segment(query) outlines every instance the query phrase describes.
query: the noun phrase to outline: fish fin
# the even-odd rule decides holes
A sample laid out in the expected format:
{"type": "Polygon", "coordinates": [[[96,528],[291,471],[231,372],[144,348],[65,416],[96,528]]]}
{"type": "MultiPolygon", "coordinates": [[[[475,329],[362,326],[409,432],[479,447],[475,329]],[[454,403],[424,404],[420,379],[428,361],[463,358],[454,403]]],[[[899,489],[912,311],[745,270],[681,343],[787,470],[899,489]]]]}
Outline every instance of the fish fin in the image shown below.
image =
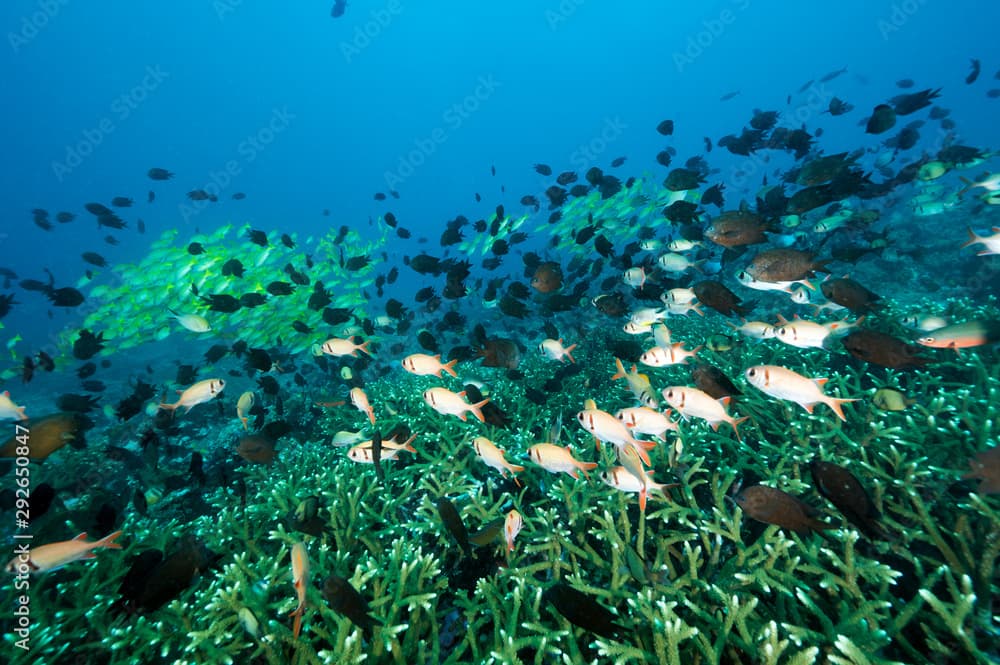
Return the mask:
{"type": "Polygon", "coordinates": [[[827,383],[829,379],[827,378],[813,378],[812,380],[814,381],[817,386],[822,387],[827,383]]]}
{"type": "Polygon", "coordinates": [[[72,539],[74,541],[86,541],[87,537],[87,533],[86,532],[82,532],[72,539]]]}
{"type": "Polygon", "coordinates": [[[458,362],[457,357],[447,363],[442,365],[442,370],[448,373],[452,376],[457,378],[457,374],[454,369],[458,362]]]}
{"type": "Polygon", "coordinates": [[[94,547],[101,547],[113,549],[122,549],[121,545],[114,542],[123,532],[121,529],[102,538],[94,543],[94,547]]]}
{"type": "Polygon", "coordinates": [[[617,370],[615,374],[612,375],[611,380],[617,380],[626,377],[626,373],[623,365],[619,359],[616,357],[614,358],[617,370]]]}
{"type": "Polygon", "coordinates": [[[830,407],[842,421],[847,421],[842,408],[842,404],[849,402],[858,401],[855,399],[833,398],[829,398],[826,402],[830,407]]]}
{"type": "Polygon", "coordinates": [[[479,421],[485,423],[485,419],[482,413],[481,408],[489,402],[489,397],[475,404],[471,405],[471,409],[470,409],[479,421]]]}
{"type": "Polygon", "coordinates": [[[745,416],[740,418],[732,420],[730,423],[738,440],[742,441],[740,434],[739,435],[738,425],[743,422],[748,420],[750,416],[745,416]]]}
{"type": "Polygon", "coordinates": [[[981,241],[981,238],[975,233],[971,227],[967,227],[967,231],[969,236],[969,240],[965,243],[959,246],[960,249],[965,248],[969,246],[977,243],[981,241]]]}
{"type": "Polygon", "coordinates": [[[801,405],[803,409],[807,411],[807,413],[811,414],[814,412],[815,404],[817,403],[811,403],[807,404],[803,404],[801,405]]]}
{"type": "Polygon", "coordinates": [[[97,558],[97,555],[92,552],[85,552],[85,553],[79,556],[79,560],[86,560],[93,559],[97,558]]]}
{"type": "Polygon", "coordinates": [[[571,363],[575,364],[575,360],[571,354],[571,351],[577,347],[577,343],[575,343],[564,349],[564,353],[571,363]]]}
{"type": "Polygon", "coordinates": [[[633,446],[635,449],[637,454],[642,462],[647,466],[652,466],[652,464],[648,453],[645,448],[638,446],[633,446]]]}
{"type": "Polygon", "coordinates": [[[646,505],[648,492],[646,486],[644,485],[641,490],[639,494],[639,502],[640,512],[644,513],[646,505]]]}

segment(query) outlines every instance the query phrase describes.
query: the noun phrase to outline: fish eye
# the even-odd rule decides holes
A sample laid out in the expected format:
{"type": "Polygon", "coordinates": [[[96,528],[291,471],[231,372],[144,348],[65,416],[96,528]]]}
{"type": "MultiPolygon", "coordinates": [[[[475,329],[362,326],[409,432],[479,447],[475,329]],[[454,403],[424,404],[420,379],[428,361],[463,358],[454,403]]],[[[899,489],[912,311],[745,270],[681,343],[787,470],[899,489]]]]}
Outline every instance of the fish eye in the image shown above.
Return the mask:
{"type": "Polygon", "coordinates": [[[752,368],[748,370],[747,375],[748,377],[752,377],[756,375],[756,370],[752,368]]]}

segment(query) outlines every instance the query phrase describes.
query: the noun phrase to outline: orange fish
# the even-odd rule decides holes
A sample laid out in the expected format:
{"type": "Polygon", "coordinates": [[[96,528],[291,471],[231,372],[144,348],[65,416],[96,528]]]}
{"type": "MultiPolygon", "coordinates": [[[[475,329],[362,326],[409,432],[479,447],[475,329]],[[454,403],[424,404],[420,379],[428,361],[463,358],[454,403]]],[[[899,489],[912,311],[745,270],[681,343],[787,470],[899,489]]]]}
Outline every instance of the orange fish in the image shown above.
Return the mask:
{"type": "Polygon", "coordinates": [[[515,539],[517,535],[523,527],[523,519],[518,511],[512,509],[506,516],[504,524],[504,534],[508,549],[508,553],[512,551],[515,539]]]}
{"type": "Polygon", "coordinates": [[[11,573],[21,573],[25,572],[42,573],[56,570],[74,561],[97,558],[92,550],[100,548],[121,549],[114,541],[123,533],[119,530],[97,541],[86,541],[87,533],[82,533],[71,540],[47,544],[21,552],[8,563],[5,569],[11,573]]]}
{"type": "Polygon", "coordinates": [[[294,616],[293,633],[297,639],[301,630],[301,623],[306,603],[306,596],[308,580],[309,565],[308,554],[302,542],[297,542],[292,545],[291,558],[293,583],[298,597],[298,605],[289,616],[294,616]]]}

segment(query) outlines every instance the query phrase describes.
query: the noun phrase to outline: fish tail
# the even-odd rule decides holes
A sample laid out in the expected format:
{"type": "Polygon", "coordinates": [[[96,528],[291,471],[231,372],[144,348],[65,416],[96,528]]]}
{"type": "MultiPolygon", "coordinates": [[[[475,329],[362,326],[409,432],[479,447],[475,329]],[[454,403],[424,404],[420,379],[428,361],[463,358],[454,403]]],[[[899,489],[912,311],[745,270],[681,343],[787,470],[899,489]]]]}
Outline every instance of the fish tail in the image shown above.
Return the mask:
{"type": "Polygon", "coordinates": [[[457,378],[457,374],[454,370],[454,368],[457,364],[458,360],[457,358],[452,360],[447,363],[442,365],[442,370],[448,373],[452,376],[457,378]]]}
{"type": "Polygon", "coordinates": [[[475,404],[470,405],[469,409],[476,417],[479,421],[485,423],[485,419],[481,410],[482,407],[489,402],[489,397],[475,404]]]}
{"type": "Polygon", "coordinates": [[[627,375],[621,360],[616,357],[614,358],[617,371],[611,378],[614,380],[625,378],[627,375]]]}
{"type": "Polygon", "coordinates": [[[846,421],[846,418],[842,408],[842,404],[855,401],[855,399],[839,398],[827,397],[825,402],[836,414],[842,421],[846,421]]]}
{"type": "Polygon", "coordinates": [[[577,347],[577,343],[575,343],[564,349],[565,356],[570,360],[570,362],[575,364],[575,360],[571,354],[571,351],[577,347]]]}
{"type": "Polygon", "coordinates": [[[361,351],[370,357],[373,357],[373,354],[368,350],[368,346],[371,340],[366,340],[361,344],[357,346],[357,350],[361,351]]]}
{"type": "Polygon", "coordinates": [[[969,235],[969,239],[966,243],[962,244],[959,248],[964,248],[982,241],[981,237],[977,235],[971,227],[967,227],[967,231],[969,235]]]}
{"type": "Polygon", "coordinates": [[[598,464],[593,462],[586,462],[578,461],[577,466],[583,473],[585,477],[589,480],[588,470],[592,470],[597,468],[598,464]]]}
{"type": "Polygon", "coordinates": [[[296,639],[300,636],[302,619],[304,612],[304,604],[300,604],[295,610],[288,615],[294,617],[293,628],[293,634],[296,639]]]}
{"type": "Polygon", "coordinates": [[[735,419],[731,419],[730,422],[738,441],[742,441],[738,429],[738,425],[743,422],[749,419],[749,416],[745,416],[740,418],[735,419]]]}
{"type": "Polygon", "coordinates": [[[516,465],[508,463],[504,467],[513,474],[515,474],[524,470],[523,466],[516,465]]]}
{"type": "Polygon", "coordinates": [[[104,537],[94,543],[92,548],[97,548],[122,549],[121,545],[114,542],[123,532],[121,529],[104,537]]]}
{"type": "Polygon", "coordinates": [[[648,490],[646,485],[644,484],[639,494],[639,502],[640,512],[644,514],[648,495],[648,490]]]}
{"type": "Polygon", "coordinates": [[[170,403],[162,402],[159,404],[159,408],[173,412],[181,405],[180,401],[172,404],[170,403]]]}

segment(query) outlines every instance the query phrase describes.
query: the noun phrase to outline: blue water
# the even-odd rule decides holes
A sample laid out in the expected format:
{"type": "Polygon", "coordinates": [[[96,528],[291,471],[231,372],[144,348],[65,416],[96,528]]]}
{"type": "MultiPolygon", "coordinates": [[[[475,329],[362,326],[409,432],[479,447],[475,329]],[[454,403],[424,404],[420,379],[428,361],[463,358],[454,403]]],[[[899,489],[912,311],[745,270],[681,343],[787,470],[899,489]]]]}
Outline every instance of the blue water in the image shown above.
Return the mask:
{"type": "MultiPolygon", "coordinates": [[[[817,6],[762,1],[719,2],[692,7],[671,3],[528,2],[468,3],[351,2],[344,17],[331,20],[327,3],[181,2],[162,4],[61,2],[8,2],[0,9],[8,44],[0,52],[4,81],[4,176],[0,181],[8,238],[2,264],[29,276],[47,264],[60,280],[74,280],[84,267],[76,257],[80,246],[93,247],[115,262],[140,256],[149,238],[125,232],[117,249],[105,246],[81,204],[125,194],[137,200],[130,217],[143,217],[151,234],[168,227],[208,229],[228,219],[317,233],[331,223],[361,224],[384,209],[370,198],[418,142],[442,127],[446,138],[397,188],[402,198],[390,206],[409,227],[431,233],[457,212],[476,213],[472,192],[483,193],[482,214],[540,185],[529,165],[540,160],[568,170],[575,151],[598,135],[609,118],[624,127],[606,151],[630,156],[629,172],[654,168],[653,156],[665,143],[651,130],[663,117],[675,118],[677,130],[670,142],[682,157],[700,153],[702,137],[738,131],[754,108],[785,109],[785,97],[807,81],[846,66],[849,72],[826,85],[832,93],[857,105],[850,116],[806,123],[826,129],[825,144],[874,145],[854,124],[869,108],[897,92],[892,82],[909,76],[921,87],[941,87],[967,144],[987,146],[996,141],[995,102],[982,96],[999,64],[990,10],[975,2],[877,3],[854,1],[817,6]],[[224,190],[248,192],[248,200],[221,204],[185,220],[177,208],[184,191],[209,184],[231,159],[241,171],[224,190]],[[270,122],[276,110],[292,117],[269,145],[241,153],[240,144],[270,122]],[[47,233],[31,224],[31,208],[75,211],[81,218],[47,233]],[[146,207],[147,168],[160,165],[178,174],[169,184],[157,183],[157,202],[146,207]],[[483,78],[496,83],[465,117],[444,115],[475,92],[483,78]],[[984,72],[975,87],[962,84],[970,57],[982,58],[984,72]],[[71,163],[70,152],[100,143],[68,173],[54,165],[71,163]],[[719,97],[736,89],[742,95],[722,104],[719,97]],[[688,40],[707,44],[698,56],[688,40]],[[114,131],[99,131],[105,118],[114,131]]],[[[726,167],[724,154],[716,150],[712,166],[726,167]]]]}

